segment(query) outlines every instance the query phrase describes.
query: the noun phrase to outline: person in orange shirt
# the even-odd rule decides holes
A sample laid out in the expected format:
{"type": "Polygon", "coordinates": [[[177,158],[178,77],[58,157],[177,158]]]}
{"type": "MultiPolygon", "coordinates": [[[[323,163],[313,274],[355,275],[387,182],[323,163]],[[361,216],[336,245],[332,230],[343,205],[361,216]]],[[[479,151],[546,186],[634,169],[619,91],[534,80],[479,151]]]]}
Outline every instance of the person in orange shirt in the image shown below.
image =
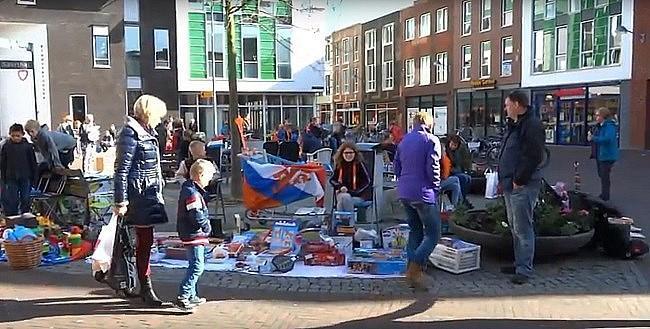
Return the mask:
{"type": "Polygon", "coordinates": [[[451,160],[445,151],[443,146],[441,161],[441,186],[440,184],[441,195],[447,192],[451,193],[450,199],[451,203],[454,209],[458,205],[461,199],[461,187],[459,177],[451,175],[452,169],[452,162],[451,160]]]}

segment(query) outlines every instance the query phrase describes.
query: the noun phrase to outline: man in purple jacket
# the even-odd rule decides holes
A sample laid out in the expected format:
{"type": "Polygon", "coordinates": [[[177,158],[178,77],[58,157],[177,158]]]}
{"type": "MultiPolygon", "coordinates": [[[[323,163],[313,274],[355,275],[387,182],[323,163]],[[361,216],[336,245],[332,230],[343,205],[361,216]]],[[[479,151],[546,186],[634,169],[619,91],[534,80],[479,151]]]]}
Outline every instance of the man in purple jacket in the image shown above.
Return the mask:
{"type": "Polygon", "coordinates": [[[441,222],[439,209],[436,204],[441,182],[440,169],[441,147],[439,139],[431,133],[433,121],[430,115],[425,112],[419,112],[414,116],[413,130],[404,137],[397,149],[394,162],[394,169],[398,179],[397,189],[399,198],[402,202],[405,208],[410,231],[407,247],[408,267],[406,276],[409,284],[415,288],[423,288],[423,270],[429,256],[437,244],[441,234],[441,222]]]}

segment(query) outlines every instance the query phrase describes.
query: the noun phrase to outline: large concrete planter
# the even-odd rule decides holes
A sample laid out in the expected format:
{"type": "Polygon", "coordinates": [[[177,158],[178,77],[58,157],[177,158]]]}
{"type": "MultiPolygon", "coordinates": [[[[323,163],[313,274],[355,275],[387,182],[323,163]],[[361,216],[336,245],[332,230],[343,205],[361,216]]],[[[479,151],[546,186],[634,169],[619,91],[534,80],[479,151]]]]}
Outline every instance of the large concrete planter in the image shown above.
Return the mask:
{"type": "MultiPolygon", "coordinates": [[[[574,253],[589,243],[593,237],[595,230],[590,231],[569,236],[538,236],[536,239],[536,256],[540,257],[557,255],[574,253]]],[[[452,221],[449,222],[451,231],[462,240],[480,245],[485,249],[489,251],[498,251],[501,255],[505,252],[512,254],[512,238],[511,234],[499,235],[470,229],[456,224],[452,221]]]]}

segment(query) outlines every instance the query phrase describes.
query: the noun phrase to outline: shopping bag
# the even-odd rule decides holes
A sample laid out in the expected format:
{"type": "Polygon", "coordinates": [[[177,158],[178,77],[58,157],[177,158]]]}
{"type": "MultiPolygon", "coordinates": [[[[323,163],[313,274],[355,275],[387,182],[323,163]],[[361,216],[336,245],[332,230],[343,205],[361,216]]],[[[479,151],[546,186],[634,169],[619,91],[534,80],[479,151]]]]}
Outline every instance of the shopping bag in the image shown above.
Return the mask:
{"type": "Polygon", "coordinates": [[[492,169],[487,169],[485,173],[486,181],[485,198],[490,199],[494,199],[498,197],[498,173],[495,171],[490,170],[492,169]]]}
{"type": "Polygon", "coordinates": [[[96,272],[106,273],[109,270],[113,253],[118,221],[118,216],[114,214],[111,218],[108,224],[102,227],[93,253],[91,257],[92,263],[92,270],[94,276],[96,272]]]}

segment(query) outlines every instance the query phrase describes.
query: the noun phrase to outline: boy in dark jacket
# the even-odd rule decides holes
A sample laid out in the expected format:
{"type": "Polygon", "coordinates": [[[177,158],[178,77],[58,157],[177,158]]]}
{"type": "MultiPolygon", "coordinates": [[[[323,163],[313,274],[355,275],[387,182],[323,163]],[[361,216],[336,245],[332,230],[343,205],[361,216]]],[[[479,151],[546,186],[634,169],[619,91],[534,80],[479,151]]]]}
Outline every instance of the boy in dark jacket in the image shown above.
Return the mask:
{"type": "Polygon", "coordinates": [[[209,184],[215,173],[215,166],[210,162],[200,158],[194,162],[190,169],[190,180],[183,183],[179,198],[177,216],[177,229],[180,239],[187,248],[188,256],[188,268],[185,277],[181,283],[178,298],[173,302],[175,306],[184,311],[190,311],[195,307],[206,302],[204,298],[198,297],[196,287],[198,281],[204,270],[205,258],[205,250],[211,230],[207,204],[204,198],[206,194],[205,187],[209,184]]]}
{"type": "Polygon", "coordinates": [[[36,180],[37,171],[37,166],[34,149],[33,145],[24,138],[25,133],[21,124],[15,124],[10,127],[10,140],[5,143],[0,154],[0,173],[2,181],[4,184],[4,209],[6,215],[11,216],[29,212],[31,208],[31,199],[30,195],[32,183],[36,180]]]}

